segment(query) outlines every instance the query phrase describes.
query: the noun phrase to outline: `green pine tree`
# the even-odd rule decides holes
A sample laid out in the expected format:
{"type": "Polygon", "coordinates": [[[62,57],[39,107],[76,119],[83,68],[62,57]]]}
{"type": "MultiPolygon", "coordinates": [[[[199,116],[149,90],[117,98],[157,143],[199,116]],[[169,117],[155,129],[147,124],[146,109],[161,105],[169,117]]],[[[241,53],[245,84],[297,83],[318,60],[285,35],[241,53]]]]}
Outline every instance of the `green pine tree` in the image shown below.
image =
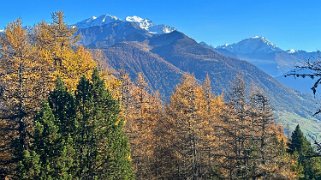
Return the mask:
{"type": "Polygon", "coordinates": [[[76,166],[75,166],[77,161],[75,160],[75,156],[76,152],[74,148],[74,143],[73,139],[69,134],[66,139],[67,140],[62,140],[62,144],[63,144],[60,150],[60,156],[58,157],[57,166],[59,170],[60,179],[73,179],[73,177],[77,177],[75,175],[76,166]]]}
{"type": "Polygon", "coordinates": [[[53,179],[54,177],[58,177],[58,169],[56,168],[57,162],[57,158],[59,155],[59,143],[60,135],[58,132],[59,128],[56,124],[54,116],[48,104],[49,103],[44,103],[42,108],[38,114],[37,114],[34,122],[35,126],[34,137],[34,142],[30,149],[24,151],[23,158],[19,163],[20,177],[22,179],[53,179]]]}
{"type": "Polygon", "coordinates": [[[321,177],[321,158],[319,157],[313,157],[316,153],[311,144],[306,138],[301,130],[299,125],[297,125],[293,133],[292,134],[291,139],[288,146],[288,151],[289,153],[297,155],[299,164],[303,167],[303,174],[301,179],[320,179],[321,177]]]}
{"type": "Polygon", "coordinates": [[[77,158],[79,162],[79,167],[78,171],[77,176],[87,178],[92,180],[95,175],[96,169],[94,165],[96,158],[97,153],[96,148],[95,134],[94,131],[95,122],[92,117],[92,112],[94,109],[93,100],[91,90],[92,92],[92,85],[89,80],[84,77],[82,77],[77,87],[75,94],[76,101],[77,119],[78,125],[76,141],[77,154],[78,156],[77,158]]]}
{"type": "Polygon", "coordinates": [[[51,108],[59,126],[60,132],[63,137],[67,138],[69,136],[67,135],[72,135],[75,133],[77,124],[76,123],[76,118],[75,99],[73,95],[67,91],[67,89],[63,82],[59,77],[56,82],[56,88],[49,94],[48,101],[51,108]]]}
{"type": "Polygon", "coordinates": [[[59,143],[60,153],[58,158],[57,167],[62,178],[65,179],[71,179],[71,177],[75,175],[75,172],[77,168],[77,162],[75,154],[76,154],[75,149],[74,137],[76,133],[77,128],[75,100],[74,96],[70,93],[68,91],[62,80],[59,77],[56,82],[56,88],[49,94],[48,101],[50,107],[55,118],[56,125],[59,127],[59,133],[61,136],[59,143]]]}
{"type": "Polygon", "coordinates": [[[298,124],[292,134],[291,139],[288,150],[290,153],[294,153],[296,151],[300,154],[308,155],[309,154],[313,153],[313,149],[310,143],[305,137],[302,131],[301,130],[299,125],[298,124]]]}
{"type": "Polygon", "coordinates": [[[72,179],[75,169],[75,153],[74,144],[72,136],[75,132],[75,120],[74,99],[72,95],[68,93],[62,82],[58,79],[56,89],[52,92],[50,94],[48,99],[50,103],[44,103],[42,108],[35,117],[34,124],[34,142],[29,151],[25,151],[23,159],[19,164],[19,168],[22,179],[72,179]],[[39,173],[35,173],[39,171],[39,173]]]}
{"type": "Polygon", "coordinates": [[[23,153],[22,159],[18,164],[19,179],[39,179],[41,171],[41,168],[40,157],[35,151],[31,151],[25,150],[23,153]]]}
{"type": "Polygon", "coordinates": [[[57,125],[57,123],[52,111],[48,103],[44,103],[42,108],[35,118],[35,123],[34,144],[32,148],[40,157],[40,161],[42,165],[41,172],[41,178],[46,179],[51,179],[58,176],[58,170],[56,166],[57,164],[57,158],[59,157],[60,143],[59,145],[61,136],[59,133],[59,128],[57,125]]]}
{"type": "Polygon", "coordinates": [[[70,94],[60,79],[57,80],[56,89],[49,94],[48,101],[43,106],[36,116],[34,122],[34,140],[30,150],[24,152],[23,159],[19,164],[20,175],[21,179],[104,179],[133,179],[133,174],[131,164],[130,153],[128,141],[123,131],[123,120],[117,116],[120,113],[118,101],[114,100],[112,96],[106,88],[103,80],[100,78],[98,70],[94,70],[91,81],[83,77],[80,81],[74,96],[70,94]]]}
{"type": "Polygon", "coordinates": [[[123,130],[124,125],[123,120],[118,117],[118,115],[120,112],[119,103],[115,100],[113,98],[110,92],[106,89],[104,81],[99,77],[99,72],[96,68],[92,75],[92,81],[93,87],[92,91],[94,104],[94,110],[93,115],[97,122],[96,123],[97,141],[98,145],[97,149],[99,153],[98,160],[97,158],[98,167],[102,167],[100,169],[102,177],[110,179],[133,179],[133,174],[131,165],[130,154],[130,150],[127,139],[123,130]]]}
{"type": "Polygon", "coordinates": [[[131,167],[129,145],[128,147],[128,142],[123,132],[123,122],[118,116],[120,111],[118,102],[114,99],[106,88],[104,82],[99,75],[99,70],[94,70],[91,81],[90,81],[84,77],[79,82],[76,92],[76,98],[77,120],[79,125],[78,130],[77,146],[79,149],[78,158],[80,163],[79,176],[92,179],[96,178],[111,179],[132,179],[133,175],[131,167]]]}

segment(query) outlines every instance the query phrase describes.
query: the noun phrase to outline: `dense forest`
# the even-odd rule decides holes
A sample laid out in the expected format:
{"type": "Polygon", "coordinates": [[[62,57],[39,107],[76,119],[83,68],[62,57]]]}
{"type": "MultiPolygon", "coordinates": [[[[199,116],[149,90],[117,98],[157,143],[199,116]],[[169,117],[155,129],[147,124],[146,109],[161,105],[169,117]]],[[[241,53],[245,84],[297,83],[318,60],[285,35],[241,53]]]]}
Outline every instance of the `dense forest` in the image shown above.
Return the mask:
{"type": "Polygon", "coordinates": [[[75,29],[65,24],[62,11],[52,14],[52,23],[42,22],[31,28],[25,28],[20,19],[8,24],[3,34],[0,35],[0,162],[0,178],[5,179],[321,179],[321,159],[318,155],[315,148],[305,137],[298,126],[289,138],[283,134],[283,127],[276,123],[268,97],[259,88],[244,83],[241,75],[235,77],[229,92],[217,95],[212,93],[211,81],[212,77],[207,76],[203,82],[198,82],[192,74],[185,74],[167,102],[163,102],[159,93],[151,91],[142,73],[135,80],[131,80],[126,72],[109,69],[99,52],[91,52],[76,44],[80,37],[74,35],[75,29]]]}

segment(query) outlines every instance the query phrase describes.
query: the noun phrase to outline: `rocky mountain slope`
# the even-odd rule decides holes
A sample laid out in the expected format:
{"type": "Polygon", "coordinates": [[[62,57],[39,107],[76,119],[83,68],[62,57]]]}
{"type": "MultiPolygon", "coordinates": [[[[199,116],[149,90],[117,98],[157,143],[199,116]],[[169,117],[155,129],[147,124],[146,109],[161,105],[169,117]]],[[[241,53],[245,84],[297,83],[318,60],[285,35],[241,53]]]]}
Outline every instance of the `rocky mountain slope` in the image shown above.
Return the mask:
{"type": "MultiPolygon", "coordinates": [[[[194,74],[196,78],[200,81],[204,80],[206,73],[210,76],[215,93],[229,92],[229,89],[234,79],[238,74],[242,75],[249,86],[253,84],[263,89],[270,99],[278,119],[286,127],[292,128],[296,123],[295,119],[301,118],[306,125],[305,129],[310,131],[314,134],[321,131],[321,126],[315,119],[311,117],[317,106],[313,98],[309,96],[304,96],[300,93],[284,86],[271,76],[260,69],[246,61],[240,60],[238,58],[225,55],[222,51],[215,50],[197,42],[183,33],[178,31],[162,33],[152,33],[147,29],[133,22],[116,20],[106,24],[78,27],[78,32],[82,37],[80,43],[89,48],[102,50],[109,65],[115,69],[124,69],[130,74],[132,78],[136,78],[136,73],[141,72],[143,73],[152,89],[160,91],[166,101],[180,79],[182,74],[187,72],[194,74]]],[[[271,49],[279,52],[279,49],[270,44],[270,48],[261,47],[261,50],[267,52],[271,49]]],[[[243,48],[246,52],[249,49],[243,48]]]]}

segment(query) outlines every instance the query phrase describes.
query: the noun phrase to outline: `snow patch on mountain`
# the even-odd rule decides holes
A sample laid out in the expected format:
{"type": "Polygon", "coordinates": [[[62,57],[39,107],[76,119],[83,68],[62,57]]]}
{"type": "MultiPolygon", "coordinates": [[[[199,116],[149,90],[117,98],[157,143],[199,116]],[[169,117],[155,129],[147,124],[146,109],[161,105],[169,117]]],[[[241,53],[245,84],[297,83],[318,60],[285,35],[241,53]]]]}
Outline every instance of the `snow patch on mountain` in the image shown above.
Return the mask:
{"type": "Polygon", "coordinates": [[[128,22],[133,22],[138,24],[140,28],[144,29],[148,31],[148,30],[152,25],[153,27],[153,24],[150,20],[141,18],[142,17],[134,16],[128,16],[124,19],[128,22]]]}
{"type": "Polygon", "coordinates": [[[297,50],[293,49],[291,49],[289,50],[286,51],[290,54],[293,54],[297,52],[297,50]]]}
{"type": "Polygon", "coordinates": [[[223,45],[216,46],[216,48],[220,49],[224,49],[229,47],[231,45],[227,43],[226,43],[223,45]]]}
{"type": "Polygon", "coordinates": [[[174,31],[176,29],[167,25],[153,25],[155,26],[151,26],[148,31],[151,33],[156,34],[170,33],[174,31]]]}
{"type": "Polygon", "coordinates": [[[128,16],[124,19],[128,22],[132,22],[137,24],[140,28],[145,30],[153,34],[159,34],[170,33],[174,31],[175,30],[174,28],[167,25],[155,25],[151,20],[142,18],[138,16],[128,16]]]}
{"type": "Polygon", "coordinates": [[[93,17],[89,18],[77,23],[74,25],[72,26],[76,26],[78,28],[86,28],[96,26],[100,26],[119,20],[116,16],[106,15],[102,15],[98,17],[94,16],[91,16],[93,17]]]}

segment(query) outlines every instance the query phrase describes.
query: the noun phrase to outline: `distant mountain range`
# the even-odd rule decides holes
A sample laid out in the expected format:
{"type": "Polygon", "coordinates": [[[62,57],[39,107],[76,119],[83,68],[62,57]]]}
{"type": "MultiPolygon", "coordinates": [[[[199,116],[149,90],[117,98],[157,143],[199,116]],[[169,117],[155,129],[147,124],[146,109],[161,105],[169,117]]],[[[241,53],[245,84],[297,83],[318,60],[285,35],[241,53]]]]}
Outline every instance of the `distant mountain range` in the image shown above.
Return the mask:
{"type": "Polygon", "coordinates": [[[265,38],[260,36],[256,36],[251,38],[245,39],[237,43],[226,45],[219,46],[215,48],[210,46],[205,43],[202,44],[215,50],[227,56],[245,60],[255,65],[270,75],[278,80],[283,84],[287,86],[295,89],[301,92],[307,93],[311,93],[312,80],[306,79],[294,79],[293,77],[289,77],[285,78],[284,75],[295,68],[295,66],[299,65],[303,63],[308,59],[315,60],[320,55],[318,51],[313,52],[309,52],[302,50],[283,50],[275,45],[265,38]]]}
{"type": "Polygon", "coordinates": [[[97,49],[102,50],[109,65],[116,70],[123,69],[127,71],[134,80],[138,72],[142,72],[150,86],[154,90],[159,90],[164,100],[167,100],[179,81],[183,73],[193,73],[199,82],[203,80],[208,73],[212,81],[213,90],[216,94],[229,92],[231,85],[238,74],[242,74],[246,82],[249,86],[254,84],[264,90],[269,97],[274,108],[278,121],[283,124],[286,129],[292,129],[298,122],[307,133],[316,134],[321,131],[320,123],[316,119],[311,116],[318,106],[316,101],[312,96],[306,95],[285,86],[274,78],[281,75],[310,54],[306,52],[303,53],[290,51],[284,51],[274,45],[264,38],[260,37],[250,38],[235,44],[214,48],[204,43],[200,43],[169,26],[165,25],[155,25],[149,20],[135,16],[127,17],[123,21],[116,17],[103,15],[103,16],[89,18],[74,25],[78,28],[78,33],[82,38],[79,43],[94,51],[97,49]],[[169,27],[169,30],[164,30],[165,27],[169,27]],[[287,60],[283,57],[290,58],[287,60]]]}

